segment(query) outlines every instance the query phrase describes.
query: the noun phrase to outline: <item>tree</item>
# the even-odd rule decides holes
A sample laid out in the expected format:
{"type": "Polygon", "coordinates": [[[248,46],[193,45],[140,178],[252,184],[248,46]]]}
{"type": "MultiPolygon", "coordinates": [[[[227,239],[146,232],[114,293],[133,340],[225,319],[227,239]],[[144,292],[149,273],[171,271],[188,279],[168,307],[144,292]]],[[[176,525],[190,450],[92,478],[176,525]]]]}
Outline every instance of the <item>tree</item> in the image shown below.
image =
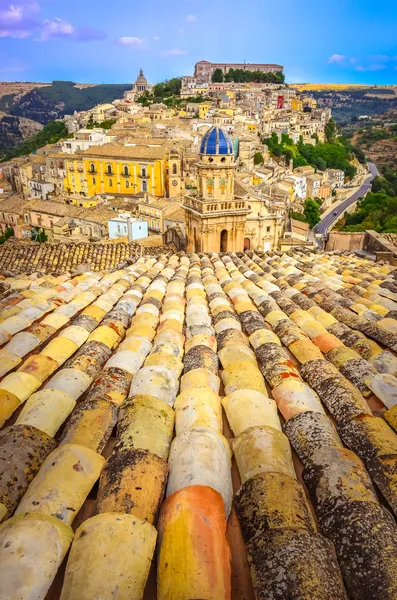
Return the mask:
{"type": "Polygon", "coordinates": [[[32,240],[42,243],[46,242],[48,240],[48,236],[46,234],[44,230],[38,227],[33,227],[31,233],[32,240]]]}
{"type": "Polygon", "coordinates": [[[325,134],[327,142],[331,143],[335,138],[336,137],[337,127],[335,122],[333,118],[331,118],[325,127],[325,134]]]}
{"type": "Polygon", "coordinates": [[[12,227],[8,226],[7,226],[3,234],[0,235],[0,245],[5,243],[10,237],[14,237],[14,230],[12,227]]]}
{"type": "Polygon", "coordinates": [[[213,72],[212,77],[212,82],[215,83],[222,83],[224,80],[222,69],[218,68],[213,72]]]}
{"type": "Polygon", "coordinates": [[[264,164],[264,158],[262,153],[260,152],[256,152],[254,156],[254,165],[264,164]]]}
{"type": "Polygon", "coordinates": [[[314,199],[308,198],[305,202],[304,207],[304,211],[303,213],[305,217],[311,228],[313,228],[321,219],[319,205],[314,199]]]}
{"type": "Polygon", "coordinates": [[[88,123],[87,124],[87,128],[91,129],[92,128],[94,127],[94,120],[92,112],[89,117],[88,123]]]}

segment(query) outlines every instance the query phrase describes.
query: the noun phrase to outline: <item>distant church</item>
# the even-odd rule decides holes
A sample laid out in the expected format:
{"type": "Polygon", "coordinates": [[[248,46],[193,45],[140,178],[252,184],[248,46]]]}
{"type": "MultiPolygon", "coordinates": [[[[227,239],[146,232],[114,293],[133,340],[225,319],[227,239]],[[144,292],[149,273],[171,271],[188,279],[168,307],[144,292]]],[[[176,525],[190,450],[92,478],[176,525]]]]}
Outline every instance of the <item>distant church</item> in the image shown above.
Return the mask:
{"type": "Polygon", "coordinates": [[[138,76],[135,82],[132,87],[132,89],[124,94],[125,99],[133,101],[138,97],[145,92],[150,90],[152,86],[148,84],[146,77],[144,76],[143,69],[141,68],[138,76]]]}
{"type": "Polygon", "coordinates": [[[186,231],[188,242],[188,251],[199,252],[235,252],[244,250],[246,218],[251,209],[242,197],[236,197],[234,188],[236,165],[233,145],[229,136],[220,127],[214,126],[204,136],[202,140],[197,167],[198,173],[198,188],[196,196],[190,193],[185,196],[183,207],[185,211],[186,231]]]}

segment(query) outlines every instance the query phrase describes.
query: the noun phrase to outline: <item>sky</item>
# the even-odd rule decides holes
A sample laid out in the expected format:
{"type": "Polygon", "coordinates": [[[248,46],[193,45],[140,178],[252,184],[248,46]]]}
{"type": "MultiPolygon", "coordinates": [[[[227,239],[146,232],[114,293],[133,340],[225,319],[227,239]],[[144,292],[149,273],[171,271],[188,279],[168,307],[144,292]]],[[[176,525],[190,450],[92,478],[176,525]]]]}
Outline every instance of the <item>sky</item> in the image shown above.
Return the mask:
{"type": "Polygon", "coordinates": [[[113,3],[106,0],[0,0],[0,80],[45,82],[60,79],[84,83],[127,83],[135,81],[141,66],[150,83],[183,75],[192,75],[196,61],[277,63],[284,66],[287,81],[291,83],[309,82],[328,83],[397,84],[397,0],[383,0],[375,3],[368,0],[335,0],[329,2],[286,0],[280,2],[261,0],[218,2],[214,0],[150,0],[146,2],[131,0],[117,0],[113,3]]]}

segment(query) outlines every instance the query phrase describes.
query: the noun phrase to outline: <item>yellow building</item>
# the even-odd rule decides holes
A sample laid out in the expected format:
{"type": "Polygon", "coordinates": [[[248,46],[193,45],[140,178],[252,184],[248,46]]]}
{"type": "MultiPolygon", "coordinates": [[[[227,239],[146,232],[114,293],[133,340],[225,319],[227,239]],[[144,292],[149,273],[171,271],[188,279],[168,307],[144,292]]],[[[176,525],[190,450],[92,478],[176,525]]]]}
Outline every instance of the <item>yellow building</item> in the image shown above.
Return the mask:
{"type": "Polygon", "coordinates": [[[105,103],[104,104],[100,104],[96,106],[90,111],[93,116],[93,118],[94,122],[98,122],[99,123],[105,120],[105,115],[106,111],[110,110],[115,108],[113,104],[105,103]]]}
{"type": "Polygon", "coordinates": [[[74,154],[64,158],[65,169],[64,191],[73,194],[87,194],[87,190],[84,169],[84,163],[80,155],[74,154]]]}
{"type": "Polygon", "coordinates": [[[174,197],[182,193],[184,186],[181,175],[181,159],[178,152],[169,155],[169,146],[129,145],[124,145],[117,143],[111,143],[100,146],[96,146],[72,156],[66,162],[65,191],[75,194],[84,194],[90,198],[98,194],[121,195],[135,195],[142,192],[157,197],[174,197]]]}
{"type": "Polygon", "coordinates": [[[297,111],[302,111],[303,109],[302,101],[298,98],[292,98],[291,105],[292,110],[297,111]]]}
{"type": "Polygon", "coordinates": [[[207,115],[207,114],[211,108],[211,103],[209,102],[203,102],[198,105],[199,111],[199,118],[201,119],[205,119],[207,115]]]}

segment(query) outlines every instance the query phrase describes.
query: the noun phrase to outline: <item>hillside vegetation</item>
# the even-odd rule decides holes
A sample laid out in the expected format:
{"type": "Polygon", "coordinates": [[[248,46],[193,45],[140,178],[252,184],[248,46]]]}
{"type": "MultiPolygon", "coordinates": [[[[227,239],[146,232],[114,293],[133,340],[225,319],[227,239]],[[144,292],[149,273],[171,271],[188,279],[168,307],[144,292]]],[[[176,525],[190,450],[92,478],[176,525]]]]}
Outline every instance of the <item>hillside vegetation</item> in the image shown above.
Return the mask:
{"type": "Polygon", "coordinates": [[[356,156],[361,163],[365,163],[365,157],[361,150],[351,144],[351,142],[342,136],[336,138],[336,126],[332,119],[326,126],[326,136],[327,140],[325,143],[309,144],[304,144],[301,139],[296,145],[287,134],[283,134],[280,141],[274,132],[270,138],[264,138],[263,143],[267,145],[271,154],[275,157],[285,156],[287,161],[293,160],[293,164],[294,168],[302,166],[311,165],[316,169],[323,170],[327,168],[331,168],[340,169],[344,171],[347,178],[353,178],[357,171],[356,167],[349,162],[356,156]]]}
{"type": "Polygon", "coordinates": [[[89,109],[98,104],[110,102],[117,98],[122,97],[124,92],[131,88],[131,84],[108,84],[98,85],[81,89],[77,87],[75,83],[68,81],[54,81],[51,86],[33,89],[13,103],[9,110],[10,114],[32,119],[44,125],[50,120],[62,118],[66,114],[73,114],[74,111],[84,111],[89,109]]]}
{"type": "Polygon", "coordinates": [[[16,148],[0,151],[0,160],[7,160],[19,156],[25,156],[49,144],[53,144],[64,138],[70,137],[63,121],[50,121],[35,135],[31,137],[16,148]]]}
{"type": "MultiPolygon", "coordinates": [[[[67,114],[71,114],[75,111],[83,111],[88,110],[101,103],[111,103],[114,99],[122,97],[125,91],[131,88],[131,84],[111,84],[82,87],[67,81],[55,81],[50,85],[30,89],[25,93],[15,93],[12,88],[10,93],[5,94],[0,97],[0,135],[0,159],[26,153],[23,148],[19,149],[20,145],[28,139],[30,145],[30,139],[41,127],[54,120],[60,119],[67,114]],[[17,152],[13,152],[15,148],[19,148],[17,152]]],[[[49,139],[44,143],[49,143],[52,136],[52,126],[49,127],[50,132],[49,139]]]]}
{"type": "Polygon", "coordinates": [[[397,108],[397,95],[394,89],[384,88],[355,88],[351,87],[350,89],[314,89],[310,91],[310,95],[316,99],[319,107],[331,107],[333,116],[336,122],[342,126],[346,125],[362,116],[366,116],[373,117],[384,113],[394,108],[397,108]]]}
{"type": "Polygon", "coordinates": [[[345,222],[342,231],[355,232],[359,232],[369,230],[374,230],[380,233],[397,233],[397,170],[388,169],[381,177],[376,177],[373,182],[372,192],[360,201],[356,210],[352,215],[345,214],[345,222]]]}

